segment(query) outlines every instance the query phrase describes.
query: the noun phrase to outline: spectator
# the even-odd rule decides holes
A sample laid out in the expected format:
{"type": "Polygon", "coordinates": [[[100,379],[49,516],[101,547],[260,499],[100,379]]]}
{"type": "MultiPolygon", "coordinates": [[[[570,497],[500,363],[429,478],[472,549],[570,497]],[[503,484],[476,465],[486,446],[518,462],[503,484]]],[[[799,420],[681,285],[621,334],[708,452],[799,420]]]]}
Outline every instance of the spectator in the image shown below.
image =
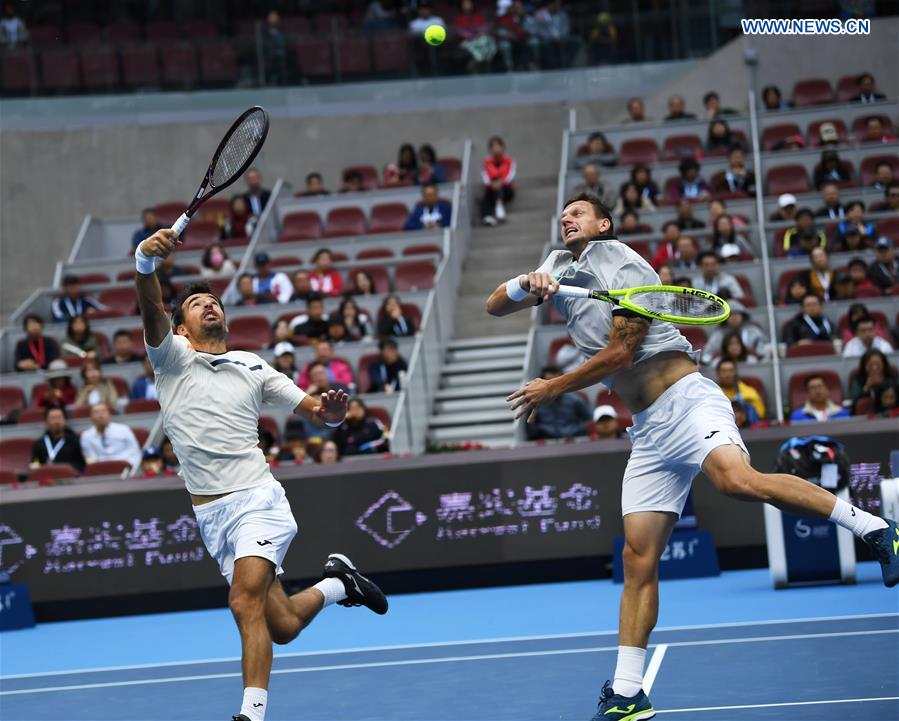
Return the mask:
{"type": "Polygon", "coordinates": [[[164,437],[160,445],[160,451],[164,466],[165,471],[173,473],[178,473],[180,470],[180,462],[175,454],[171,441],[166,437],[164,437]]]}
{"type": "Polygon", "coordinates": [[[802,150],[805,146],[805,142],[804,137],[800,134],[795,134],[786,137],[774,144],[772,148],[773,151],[789,151],[802,150]]]}
{"type": "Polygon", "coordinates": [[[871,211],[899,211],[899,178],[889,182],[884,190],[884,200],[871,207],[871,211]]]}
{"type": "Polygon", "coordinates": [[[864,218],[865,208],[865,204],[861,201],[856,200],[848,203],[845,207],[845,219],[841,221],[837,229],[837,242],[842,244],[849,227],[853,227],[858,230],[857,234],[864,243],[873,238],[875,231],[875,227],[873,223],[866,223],[864,218]]]}
{"type": "Polygon", "coordinates": [[[387,30],[392,30],[396,28],[396,11],[391,7],[385,8],[381,0],[370,0],[367,6],[363,20],[362,25],[363,32],[369,33],[387,30]]]}
{"type": "Polygon", "coordinates": [[[676,248],[676,256],[671,262],[671,269],[677,274],[690,274],[698,270],[698,264],[699,250],[695,240],[688,236],[680,236],[677,241],[676,248]]]}
{"type": "Polygon", "coordinates": [[[685,112],[685,105],[682,96],[678,95],[672,95],[668,101],[668,106],[669,114],[664,118],[665,122],[695,120],[697,115],[685,112]]]}
{"type": "Polygon", "coordinates": [[[836,301],[843,300],[851,300],[856,298],[854,279],[846,272],[837,272],[834,276],[832,284],[831,299],[836,301]]]}
{"type": "Polygon", "coordinates": [[[830,288],[834,277],[834,273],[829,266],[829,256],[826,250],[820,247],[816,247],[810,252],[809,257],[811,268],[804,273],[809,291],[813,293],[823,300],[828,300],[830,297],[830,288]]]}
{"type": "Polygon", "coordinates": [[[276,459],[280,464],[289,463],[293,463],[297,465],[301,465],[311,461],[308,452],[307,436],[302,426],[297,424],[292,424],[287,427],[284,434],[284,443],[281,447],[278,455],[276,459]]]}
{"type": "Polygon", "coordinates": [[[737,143],[728,124],[725,120],[719,118],[711,121],[709,125],[706,143],[706,151],[712,155],[718,155],[726,153],[737,143]]]}
{"type": "Polygon", "coordinates": [[[405,143],[400,146],[398,153],[397,168],[397,173],[398,181],[403,184],[412,184],[417,182],[418,172],[418,165],[416,153],[413,145],[409,143],[405,143]]]}
{"type": "Polygon", "coordinates": [[[715,253],[706,251],[700,254],[698,259],[700,272],[692,277],[693,288],[703,290],[715,294],[727,300],[734,299],[741,299],[743,294],[742,288],[734,276],[720,270],[720,265],[715,253]]]}
{"type": "Polygon", "coordinates": [[[385,427],[379,419],[369,415],[366,404],[358,398],[354,398],[349,401],[344,422],[334,431],[333,441],[337,448],[339,456],[370,454],[387,452],[389,448],[385,427]]]}
{"type": "Polygon", "coordinates": [[[541,65],[543,69],[555,69],[568,67],[571,63],[579,42],[571,34],[571,23],[567,12],[563,7],[562,0],[549,0],[535,12],[535,24],[536,32],[540,40],[541,65]]]}
{"type": "Polygon", "coordinates": [[[729,192],[733,193],[737,192],[751,195],[755,194],[755,178],[754,173],[746,168],[745,161],[745,151],[739,146],[735,145],[731,147],[728,153],[728,167],[716,182],[712,192],[718,193],[729,192]]]}
{"type": "Polygon", "coordinates": [[[254,290],[254,277],[248,273],[244,273],[239,276],[237,283],[237,290],[240,296],[236,304],[239,306],[252,306],[271,303],[274,302],[274,298],[268,293],[256,293],[254,290]]]}
{"type": "Polygon", "coordinates": [[[591,440],[615,439],[624,437],[624,435],[619,429],[618,414],[614,407],[610,405],[600,405],[595,408],[592,415],[592,424],[590,430],[589,436],[591,440]]]}
{"type": "Polygon", "coordinates": [[[874,78],[872,74],[865,72],[858,76],[859,94],[851,98],[850,102],[854,102],[866,104],[882,101],[886,99],[885,95],[876,91],[874,78]]]}
{"type": "Polygon", "coordinates": [[[845,225],[841,223],[842,231],[839,227],[833,245],[834,252],[864,252],[869,246],[869,238],[862,236],[858,225],[852,224],[845,225]]]}
{"type": "Polygon", "coordinates": [[[173,253],[159,261],[156,272],[161,284],[166,284],[171,285],[171,279],[175,277],[188,275],[192,272],[186,268],[175,263],[175,254],[173,253]]]}
{"type": "Polygon", "coordinates": [[[752,255],[751,248],[743,238],[736,232],[734,220],[730,215],[725,213],[720,215],[715,219],[711,239],[712,250],[722,258],[733,257],[738,261],[741,254],[752,255]]]}
{"type": "Polygon", "coordinates": [[[615,196],[614,191],[601,181],[601,172],[598,164],[593,162],[588,162],[583,168],[583,183],[575,188],[575,193],[588,192],[592,193],[598,196],[608,208],[612,208],[615,204],[615,196]]]}
{"type": "Polygon", "coordinates": [[[358,341],[370,339],[374,334],[372,324],[369,317],[365,312],[361,311],[356,301],[348,297],[341,302],[338,312],[338,317],[341,319],[346,330],[346,336],[348,341],[358,341]]]}
{"type": "Polygon", "coordinates": [[[676,221],[680,230],[684,231],[700,229],[705,227],[704,224],[693,216],[693,208],[692,203],[685,199],[681,199],[676,206],[676,221]]]}
{"type": "Polygon", "coordinates": [[[113,336],[113,341],[112,354],[102,362],[105,364],[119,364],[135,362],[142,360],[142,356],[134,352],[134,342],[130,333],[126,330],[122,329],[118,329],[113,336]]]}
{"type": "Polygon", "coordinates": [[[762,93],[763,104],[765,112],[775,112],[789,109],[790,104],[783,100],[780,89],[775,85],[770,85],[763,88],[762,93]]]}
{"type": "Polygon", "coordinates": [[[766,412],[764,401],[754,387],[740,380],[737,363],[730,359],[723,359],[718,362],[716,381],[727,398],[732,401],[736,400],[744,404],[751,424],[765,418],[766,412]]]}
{"type": "Polygon", "coordinates": [[[890,292],[899,282],[899,264],[892,241],[886,237],[879,237],[875,243],[875,259],[868,268],[868,275],[871,282],[885,294],[890,292]]]}
{"type": "Polygon", "coordinates": [[[16,343],[14,355],[16,369],[20,371],[31,371],[48,368],[48,364],[60,356],[59,346],[54,339],[43,335],[44,322],[41,317],[33,313],[28,313],[23,320],[23,326],[26,336],[16,343]]]}
{"type": "Polygon", "coordinates": [[[237,195],[231,198],[229,205],[229,213],[224,230],[225,235],[230,238],[246,238],[252,236],[258,217],[258,216],[252,213],[251,209],[246,197],[242,195],[237,195]]]}
{"type": "Polygon", "coordinates": [[[743,342],[739,332],[733,331],[723,337],[720,349],[720,358],[731,360],[739,364],[754,364],[758,363],[758,359],[756,355],[748,350],[743,342]]]}
{"type": "Polygon", "coordinates": [[[732,400],[731,405],[734,416],[735,423],[738,429],[743,430],[751,428],[753,424],[749,421],[749,405],[738,400],[732,400]]]}
{"type": "Polygon", "coordinates": [[[328,330],[328,316],[324,311],[323,297],[317,293],[311,293],[308,297],[306,303],[306,312],[291,319],[290,326],[294,336],[305,340],[310,343],[327,338],[328,330]]]}
{"type": "Polygon", "coordinates": [[[871,187],[884,192],[894,180],[894,176],[893,165],[887,161],[882,161],[877,163],[875,170],[875,177],[871,187]]]}
{"type": "Polygon", "coordinates": [[[850,328],[853,333],[853,337],[845,345],[842,353],[843,357],[860,357],[870,350],[875,349],[885,354],[893,353],[893,346],[886,340],[876,335],[875,320],[870,316],[863,316],[850,323],[850,328]]]}
{"type": "Polygon", "coordinates": [[[865,120],[865,134],[861,140],[862,143],[867,143],[888,144],[896,142],[896,137],[885,130],[882,119],[878,116],[871,116],[865,120]]]}
{"type": "Polygon", "coordinates": [[[325,440],[321,445],[316,456],[315,454],[314,459],[321,464],[328,464],[340,462],[341,458],[338,447],[333,440],[325,440]]]}
{"type": "Polygon", "coordinates": [[[229,257],[221,243],[211,243],[204,251],[201,262],[200,274],[205,277],[209,277],[217,275],[232,274],[236,272],[237,268],[235,264],[229,257]]]}
{"type": "Polygon", "coordinates": [[[81,292],[80,281],[77,276],[69,274],[64,277],[62,282],[63,294],[52,301],[51,308],[51,314],[54,320],[60,322],[67,321],[76,316],[85,316],[88,309],[104,310],[108,309],[94,298],[81,292]]]}
{"type": "Polygon", "coordinates": [[[144,240],[163,227],[158,221],[155,210],[151,208],[145,208],[142,212],[142,227],[134,232],[132,236],[132,250],[136,249],[140,244],[144,240]]]}
{"type": "Polygon", "coordinates": [[[273,348],[274,349],[278,344],[286,341],[289,342],[292,338],[292,334],[288,320],[282,317],[276,320],[272,327],[272,340],[268,347],[273,348]]]}
{"type": "Polygon", "coordinates": [[[131,387],[130,396],[130,400],[158,399],[158,395],[155,384],[155,374],[149,358],[144,357],[144,374],[135,380],[131,387]]]}
{"type": "Polygon", "coordinates": [[[132,430],[125,424],[110,421],[110,406],[106,403],[101,401],[91,404],[90,418],[94,426],[82,432],[80,442],[83,456],[88,465],[95,462],[110,460],[119,460],[126,461],[133,466],[139,465],[142,456],[141,450],[132,430]]]}
{"type": "Polygon", "coordinates": [[[302,193],[302,197],[311,197],[329,195],[331,192],[324,188],[322,173],[315,171],[308,173],[305,177],[305,187],[302,193]]]}
{"type": "Polygon", "coordinates": [[[817,210],[814,217],[826,217],[832,220],[842,220],[845,216],[845,209],[840,199],[839,187],[837,183],[832,181],[825,181],[820,188],[823,203],[823,206],[817,210]]]}
{"type": "Polygon", "coordinates": [[[701,358],[703,363],[711,364],[721,357],[728,336],[733,333],[738,334],[745,349],[754,356],[760,359],[766,358],[770,352],[767,334],[759,326],[752,322],[748,311],[743,304],[738,301],[730,301],[731,314],[725,323],[714,327],[709,333],[701,358]]]}
{"type": "Polygon", "coordinates": [[[849,414],[846,408],[838,405],[831,400],[829,388],[824,378],[819,375],[813,375],[806,378],[805,385],[807,397],[807,401],[801,408],[794,410],[790,417],[791,422],[817,421],[822,422],[837,418],[847,417],[849,414]]]}
{"type": "Polygon", "coordinates": [[[299,372],[296,366],[295,351],[294,345],[288,341],[281,341],[273,348],[273,358],[272,367],[289,378],[294,383],[298,381],[299,372]]]}
{"type": "Polygon", "coordinates": [[[612,21],[611,16],[608,12],[602,11],[596,15],[594,24],[590,29],[587,36],[587,49],[588,63],[593,66],[617,62],[618,54],[619,33],[617,27],[612,21]]]}
{"type": "Polygon", "coordinates": [[[293,289],[292,294],[290,298],[290,302],[297,302],[301,301],[305,302],[311,294],[315,292],[313,289],[311,279],[309,272],[302,270],[297,270],[293,275],[291,280],[293,289]]]}
{"type": "Polygon", "coordinates": [[[404,224],[404,230],[414,230],[431,229],[450,226],[452,211],[451,204],[447,201],[439,198],[437,185],[429,182],[422,187],[422,199],[413,209],[404,224]]]}
{"type": "Polygon", "coordinates": [[[316,356],[301,372],[298,384],[301,388],[306,388],[312,380],[310,374],[313,364],[319,364],[323,366],[330,383],[346,389],[352,389],[355,385],[352,369],[347,361],[333,356],[333,344],[329,341],[320,339],[315,346],[316,356]]]}
{"type": "Polygon", "coordinates": [[[44,434],[33,442],[31,454],[32,465],[43,465],[55,463],[68,463],[80,473],[84,471],[85,461],[78,435],[66,425],[67,415],[65,409],[59,406],[48,406],[44,412],[45,424],[46,428],[44,434]]]}
{"type": "Polygon", "coordinates": [[[677,201],[683,198],[695,201],[706,201],[710,196],[709,186],[707,182],[700,174],[700,164],[693,158],[683,158],[679,164],[679,177],[671,189],[671,200],[677,201]]]}
{"type": "Polygon", "coordinates": [[[365,191],[364,184],[364,180],[361,172],[357,170],[348,170],[343,175],[343,181],[338,193],[356,193],[365,191]]]}
{"type": "Polygon", "coordinates": [[[68,367],[62,359],[56,359],[49,364],[45,378],[47,382],[46,389],[37,388],[33,400],[33,406],[38,407],[65,407],[74,404],[77,394],[77,389],[71,382],[71,374],[68,367]]]}
{"type": "Polygon", "coordinates": [[[495,23],[495,34],[499,52],[505,71],[510,72],[516,70],[528,70],[533,59],[539,51],[539,40],[531,35],[531,31],[536,29],[533,18],[528,16],[523,0],[512,0],[502,13],[499,3],[497,7],[497,17],[495,23]]]}
{"type": "Polygon", "coordinates": [[[157,476],[164,472],[165,467],[159,450],[152,446],[143,450],[140,470],[142,478],[149,478],[157,476]]]}
{"type": "Polygon", "coordinates": [[[273,9],[268,14],[266,23],[262,31],[262,51],[266,82],[270,85],[285,85],[287,81],[287,63],[288,41],[287,36],[280,22],[280,14],[273,9]]]}
{"type": "Polygon", "coordinates": [[[438,25],[445,28],[447,24],[441,17],[434,15],[429,0],[419,0],[416,6],[417,16],[410,21],[409,26],[409,34],[423,39],[426,28],[431,25],[438,25]]]}
{"type": "Polygon", "coordinates": [[[333,269],[333,255],[329,249],[319,249],[312,258],[314,269],[310,274],[309,278],[312,289],[316,292],[327,297],[336,297],[342,295],[344,289],[343,280],[339,272],[333,269]]]}
{"type": "Polygon", "coordinates": [[[114,408],[118,402],[119,396],[114,384],[102,376],[101,368],[95,358],[86,358],[82,364],[80,373],[83,381],[82,387],[76,396],[75,407],[91,406],[102,403],[108,404],[110,408],[114,408]]]}
{"type": "Polygon", "coordinates": [[[329,318],[327,339],[335,346],[341,346],[348,340],[347,335],[347,330],[339,316],[334,316],[329,318]]]}
{"type": "Polygon", "coordinates": [[[814,216],[810,210],[806,208],[797,210],[795,218],[796,225],[792,228],[787,229],[783,237],[783,249],[786,256],[792,257],[808,255],[813,248],[817,247],[826,248],[827,244],[826,234],[816,227],[814,216]]]}
{"type": "MultiPolygon", "coordinates": [[[[847,322],[842,332],[843,343],[847,343],[854,337],[854,333],[852,327],[858,319],[869,316],[870,314],[865,304],[860,302],[851,304],[846,315],[847,322]]],[[[886,334],[886,330],[875,321],[877,334],[882,336],[886,334]]]]}
{"type": "Polygon", "coordinates": [[[390,393],[400,390],[400,373],[407,370],[406,362],[399,353],[397,341],[390,337],[381,339],[378,345],[379,349],[379,359],[369,362],[367,368],[371,381],[369,392],[375,393],[379,392],[390,393]]]}
{"type": "Polygon", "coordinates": [[[492,226],[499,222],[503,222],[506,218],[505,204],[513,199],[515,190],[514,181],[516,173],[516,162],[509,156],[505,154],[505,143],[499,136],[493,136],[488,142],[489,155],[483,162],[482,178],[484,189],[480,210],[483,223],[492,226]]]}
{"type": "Polygon", "coordinates": [[[297,384],[305,390],[309,395],[317,395],[325,393],[331,390],[342,391],[350,394],[350,386],[342,384],[332,379],[325,364],[317,360],[314,360],[305,367],[297,384]]]}
{"type": "Polygon", "coordinates": [[[620,236],[634,235],[644,232],[640,226],[638,213],[633,210],[626,210],[621,216],[619,225],[616,232],[620,236]]]}
{"type": "Polygon", "coordinates": [[[877,386],[874,391],[874,412],[885,417],[896,417],[899,413],[899,384],[894,382],[877,386]]]}
{"type": "Polygon", "coordinates": [[[738,112],[732,108],[727,107],[721,108],[720,97],[718,93],[714,91],[709,91],[703,97],[703,102],[706,118],[712,120],[723,115],[734,115],[738,112]]]}
{"type": "Polygon", "coordinates": [[[374,295],[378,293],[376,285],[372,275],[368,272],[364,270],[355,270],[352,276],[352,284],[348,295],[361,296],[374,295]]]}
{"type": "Polygon", "coordinates": [[[627,182],[622,187],[617,201],[614,206],[613,213],[619,216],[628,211],[644,210],[655,211],[655,206],[649,198],[645,195],[641,195],[640,190],[636,184],[632,182],[627,182]]]}
{"type": "Polygon", "coordinates": [[[826,183],[839,183],[851,180],[851,173],[850,169],[846,163],[840,159],[839,154],[834,150],[824,150],[821,155],[821,159],[814,169],[813,178],[814,186],[819,189],[826,183]]]}
{"type": "Polygon", "coordinates": [[[603,133],[599,132],[593,132],[588,137],[586,145],[586,154],[577,156],[576,161],[576,167],[581,168],[590,163],[611,167],[618,164],[618,156],[613,147],[608,141],[603,133]]]}
{"type": "Polygon", "coordinates": [[[413,336],[417,329],[414,320],[404,313],[399,296],[390,293],[384,300],[380,308],[378,316],[378,336],[382,338],[387,337],[406,337],[413,336]]]}
{"type": "Polygon", "coordinates": [[[424,144],[419,148],[418,163],[418,170],[416,178],[416,183],[423,186],[429,184],[438,184],[446,182],[446,172],[444,166],[438,162],[436,152],[432,145],[428,144],[424,144]]]}
{"type": "MultiPolygon", "coordinates": [[[[714,230],[716,224],[719,217],[727,213],[725,200],[718,198],[709,201],[708,206],[708,225],[709,229],[714,230]]],[[[730,216],[731,222],[734,228],[739,228],[747,225],[743,217],[739,216],[730,216]]]]}
{"type": "Polygon", "coordinates": [[[245,173],[244,179],[247,187],[247,191],[244,196],[249,206],[252,215],[259,217],[261,215],[269,200],[271,193],[269,190],[262,187],[262,177],[258,169],[252,168],[245,173]]]}
{"type": "Polygon", "coordinates": [[[868,267],[864,260],[856,257],[850,260],[848,267],[848,271],[854,285],[855,290],[874,288],[873,284],[868,276],[868,267]]]}
{"type": "Polygon", "coordinates": [[[487,20],[481,13],[476,10],[473,0],[460,0],[460,14],[455,17],[453,23],[453,30],[456,37],[459,41],[459,49],[464,56],[465,68],[469,74],[487,70],[488,65],[497,52],[496,40],[487,31],[487,20]]]}
{"type": "Polygon", "coordinates": [[[803,299],[801,305],[801,312],[788,322],[784,331],[784,342],[788,345],[801,345],[818,341],[832,341],[835,336],[834,327],[830,320],[823,315],[821,298],[810,291],[803,299]]]}
{"type": "Polygon", "coordinates": [[[262,295],[270,297],[274,301],[281,303],[288,303],[293,293],[293,286],[287,275],[280,271],[272,272],[270,256],[264,252],[256,253],[254,260],[256,273],[253,277],[253,291],[258,296],[262,295]]]}
{"type": "Polygon", "coordinates": [[[681,236],[680,232],[675,221],[671,220],[663,224],[662,229],[662,241],[658,244],[656,252],[651,262],[652,267],[658,272],[660,268],[674,261],[678,258],[677,244],[681,236]]]}
{"type": "Polygon", "coordinates": [[[632,97],[627,102],[628,122],[646,122],[648,119],[645,114],[645,107],[642,99],[638,97],[632,97]]]}
{"type": "MultiPolygon", "coordinates": [[[[537,411],[534,423],[527,425],[528,440],[568,438],[587,434],[592,415],[586,401],[579,393],[566,393],[561,395],[554,400],[541,406],[537,411]]],[[[560,376],[561,372],[557,366],[545,366],[541,372],[541,377],[545,380],[551,380],[560,376]]]]}
{"type": "MultiPolygon", "coordinates": [[[[839,133],[834,123],[827,121],[821,123],[818,128],[819,144],[823,149],[839,147],[839,133]]],[[[817,182],[814,186],[818,187],[817,182]]]]}
{"type": "Polygon", "coordinates": [[[778,198],[778,207],[770,217],[771,222],[778,222],[795,221],[797,212],[796,202],[797,203],[795,195],[788,193],[783,193],[778,198]]]}
{"type": "Polygon", "coordinates": [[[854,409],[858,407],[858,402],[863,398],[873,398],[878,387],[882,385],[896,382],[896,373],[890,364],[886,355],[880,350],[876,348],[870,348],[860,357],[856,372],[850,378],[850,396],[854,409]]]}
{"type": "Polygon", "coordinates": [[[636,185],[641,196],[648,199],[654,206],[659,193],[658,187],[651,176],[651,172],[647,166],[640,164],[633,166],[631,172],[631,181],[636,185]]]}

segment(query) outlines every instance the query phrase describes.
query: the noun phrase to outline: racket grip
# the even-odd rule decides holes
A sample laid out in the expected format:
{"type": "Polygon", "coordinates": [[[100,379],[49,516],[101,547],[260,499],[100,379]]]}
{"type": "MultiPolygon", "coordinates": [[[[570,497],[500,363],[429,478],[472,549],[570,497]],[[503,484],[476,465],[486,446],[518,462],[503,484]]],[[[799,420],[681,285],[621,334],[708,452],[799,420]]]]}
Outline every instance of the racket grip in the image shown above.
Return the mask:
{"type": "Polygon", "coordinates": [[[560,285],[554,296],[562,297],[583,298],[587,298],[591,297],[591,291],[588,289],[575,286],[565,285],[560,285]]]}
{"type": "Polygon", "coordinates": [[[190,216],[189,218],[186,213],[181,215],[173,225],[171,229],[180,237],[186,228],[190,221],[190,216]]]}

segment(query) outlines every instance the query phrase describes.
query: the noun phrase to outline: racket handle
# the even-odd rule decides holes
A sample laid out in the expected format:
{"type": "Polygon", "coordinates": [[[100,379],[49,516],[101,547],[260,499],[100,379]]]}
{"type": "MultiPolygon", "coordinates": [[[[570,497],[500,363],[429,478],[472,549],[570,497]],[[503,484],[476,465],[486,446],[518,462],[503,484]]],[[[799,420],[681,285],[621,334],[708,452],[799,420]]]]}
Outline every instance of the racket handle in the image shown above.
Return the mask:
{"type": "Polygon", "coordinates": [[[587,298],[591,297],[591,290],[575,286],[565,285],[560,285],[554,296],[562,297],[583,298],[587,298]]]}
{"type": "Polygon", "coordinates": [[[181,215],[173,225],[172,230],[180,237],[186,228],[190,221],[190,216],[189,218],[186,213],[181,215]]]}

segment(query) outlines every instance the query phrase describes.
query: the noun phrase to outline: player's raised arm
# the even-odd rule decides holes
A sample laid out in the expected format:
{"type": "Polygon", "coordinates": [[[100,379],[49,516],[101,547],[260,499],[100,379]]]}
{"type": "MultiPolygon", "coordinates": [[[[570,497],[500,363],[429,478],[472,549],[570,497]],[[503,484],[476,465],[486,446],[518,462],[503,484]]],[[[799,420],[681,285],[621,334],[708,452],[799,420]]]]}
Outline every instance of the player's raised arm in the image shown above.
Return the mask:
{"type": "Polygon", "coordinates": [[[502,284],[491,294],[486,303],[486,311],[493,316],[504,316],[514,312],[532,307],[537,304],[539,300],[548,300],[554,295],[559,286],[558,282],[548,273],[539,270],[517,276],[502,284]]]}
{"type": "Polygon", "coordinates": [[[135,253],[137,268],[135,280],[146,340],[149,345],[156,347],[160,345],[172,326],[163,301],[161,287],[155,272],[155,267],[158,260],[167,256],[180,242],[177,234],[171,229],[161,229],[140,243],[135,253]]]}
{"type": "Polygon", "coordinates": [[[303,416],[321,426],[325,425],[333,428],[339,426],[345,418],[349,399],[349,395],[340,389],[336,391],[332,389],[326,393],[305,396],[296,408],[295,413],[303,416]]]}

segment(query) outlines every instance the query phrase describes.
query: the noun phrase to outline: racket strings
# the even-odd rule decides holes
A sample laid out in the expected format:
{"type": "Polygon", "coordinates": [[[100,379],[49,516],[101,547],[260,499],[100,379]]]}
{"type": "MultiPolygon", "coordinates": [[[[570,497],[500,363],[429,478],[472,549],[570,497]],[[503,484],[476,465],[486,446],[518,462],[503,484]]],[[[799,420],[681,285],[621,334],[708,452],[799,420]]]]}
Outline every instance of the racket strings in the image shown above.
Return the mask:
{"type": "Polygon", "coordinates": [[[240,170],[254,152],[265,133],[265,116],[261,110],[248,115],[232,133],[218,158],[212,174],[212,186],[220,186],[231,180],[240,170]]]}
{"type": "Polygon", "coordinates": [[[654,313],[698,319],[709,318],[716,318],[724,312],[724,307],[719,301],[701,296],[686,294],[679,292],[657,291],[647,291],[632,294],[628,299],[634,304],[654,313]]]}

